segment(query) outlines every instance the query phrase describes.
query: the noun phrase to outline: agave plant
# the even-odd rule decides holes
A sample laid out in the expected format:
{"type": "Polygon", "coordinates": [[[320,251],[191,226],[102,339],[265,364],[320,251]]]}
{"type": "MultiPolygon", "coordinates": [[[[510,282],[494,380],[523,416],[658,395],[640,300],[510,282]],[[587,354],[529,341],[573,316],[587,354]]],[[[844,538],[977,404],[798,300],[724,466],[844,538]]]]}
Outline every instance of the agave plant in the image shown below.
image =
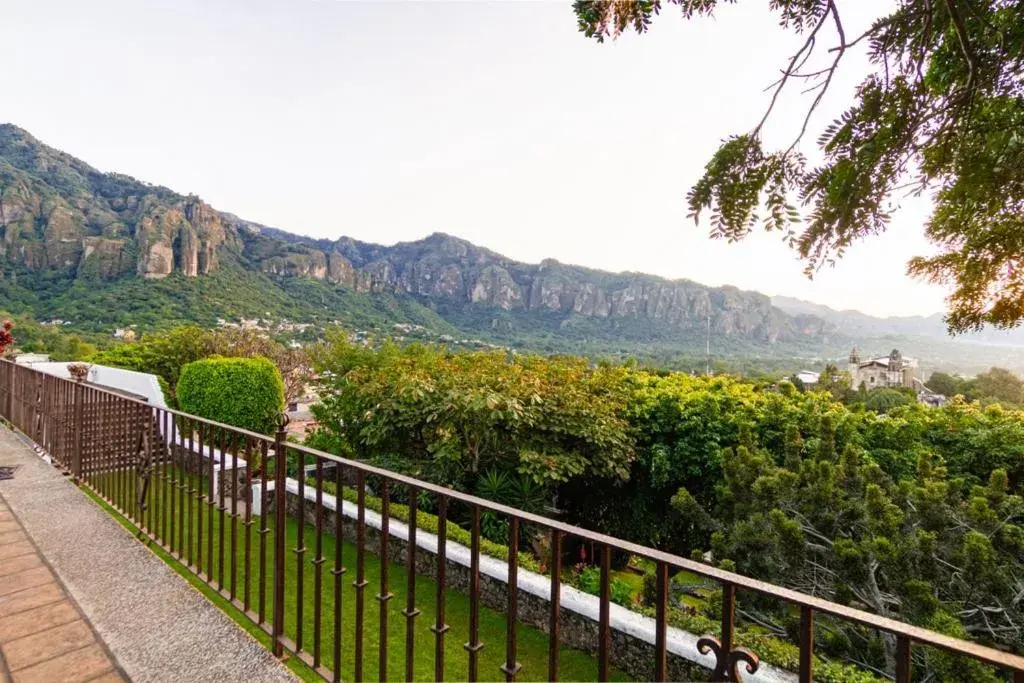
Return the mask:
{"type": "MultiPolygon", "coordinates": [[[[529,477],[502,471],[488,470],[480,479],[477,486],[477,493],[482,497],[524,512],[539,513],[544,511],[548,494],[547,489],[529,477]]],[[[508,519],[497,513],[485,510],[481,516],[481,528],[485,537],[498,543],[506,543],[508,539],[508,519]]],[[[520,530],[520,537],[523,542],[529,542],[535,535],[536,529],[525,523],[520,530]]]]}

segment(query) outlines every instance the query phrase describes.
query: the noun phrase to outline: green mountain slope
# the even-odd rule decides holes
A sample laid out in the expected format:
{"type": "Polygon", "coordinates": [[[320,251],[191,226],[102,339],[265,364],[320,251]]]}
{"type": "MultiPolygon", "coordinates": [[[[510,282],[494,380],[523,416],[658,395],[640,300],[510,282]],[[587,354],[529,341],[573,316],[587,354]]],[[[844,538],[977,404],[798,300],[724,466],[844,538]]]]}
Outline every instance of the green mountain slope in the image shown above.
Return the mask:
{"type": "Polygon", "coordinates": [[[27,313],[39,319],[68,321],[73,329],[101,331],[134,325],[143,330],[187,323],[213,327],[221,320],[259,319],[316,323],[321,326],[337,324],[356,329],[389,328],[398,323],[418,324],[440,333],[458,334],[458,330],[433,311],[411,298],[388,295],[368,296],[315,280],[292,278],[276,281],[266,275],[229,264],[206,276],[191,278],[177,272],[161,280],[148,280],[130,275],[108,280],[54,277],[51,271],[20,271],[0,280],[0,299],[5,309],[13,313],[27,313]]]}
{"type": "MultiPolygon", "coordinates": [[[[778,307],[764,294],[634,273],[610,273],[547,260],[537,265],[517,262],[452,236],[436,233],[417,241],[386,246],[350,239],[312,239],[254,223],[215,209],[193,195],[184,195],[119,174],[103,173],[63,152],[49,147],[14,125],[0,124],[0,310],[66,322],[69,329],[97,333],[133,324],[142,330],[186,322],[207,325],[254,318],[312,324],[314,330],[336,323],[352,328],[393,332],[396,325],[416,325],[420,337],[471,339],[532,350],[600,356],[633,356],[678,367],[702,368],[709,335],[714,357],[743,358],[757,367],[793,368],[843,356],[855,342],[868,354],[902,343],[905,354],[915,354],[915,337],[884,338],[873,345],[860,332],[873,328],[852,326],[816,308],[778,307]]],[[[928,352],[941,361],[941,340],[927,339],[928,352]]],[[[985,365],[988,351],[968,359],[972,365],[985,365]]]]}
{"type": "Polygon", "coordinates": [[[360,325],[411,322],[445,333],[460,332],[516,342],[547,336],[567,343],[606,342],[660,343],[686,349],[705,337],[707,322],[729,350],[794,348],[819,344],[830,337],[830,327],[814,316],[787,316],[761,294],[631,273],[614,274],[547,261],[537,265],[521,263],[439,232],[416,242],[385,246],[348,239],[313,240],[256,224],[215,210],[194,196],[187,196],[122,175],[102,173],[76,158],[42,144],[21,128],[0,124],[0,287],[7,307],[70,321],[81,328],[131,324],[147,327],[185,319],[210,324],[218,318],[271,317],[318,323],[333,320],[360,325]]]}

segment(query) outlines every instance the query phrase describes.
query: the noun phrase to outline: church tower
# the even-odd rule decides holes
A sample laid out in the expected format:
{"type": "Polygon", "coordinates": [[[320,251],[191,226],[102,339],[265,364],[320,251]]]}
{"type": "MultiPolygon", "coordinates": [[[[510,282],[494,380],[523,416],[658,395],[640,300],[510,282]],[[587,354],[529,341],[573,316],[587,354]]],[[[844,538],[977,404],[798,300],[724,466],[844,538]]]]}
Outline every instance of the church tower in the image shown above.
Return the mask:
{"type": "Polygon", "coordinates": [[[859,371],[860,358],[858,349],[855,347],[850,350],[847,369],[850,379],[851,388],[855,390],[859,387],[860,382],[858,369],[859,371]]]}
{"type": "Polygon", "coordinates": [[[888,368],[888,386],[893,387],[903,386],[903,372],[904,364],[901,352],[897,349],[893,349],[889,355],[888,368]]]}

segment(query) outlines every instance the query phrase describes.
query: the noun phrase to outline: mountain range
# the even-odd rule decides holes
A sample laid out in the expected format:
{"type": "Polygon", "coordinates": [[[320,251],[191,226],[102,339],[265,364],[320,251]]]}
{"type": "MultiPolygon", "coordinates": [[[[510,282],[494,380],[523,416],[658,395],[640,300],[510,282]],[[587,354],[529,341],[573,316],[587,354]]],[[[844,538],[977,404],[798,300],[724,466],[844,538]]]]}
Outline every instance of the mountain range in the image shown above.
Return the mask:
{"type": "Polygon", "coordinates": [[[1013,347],[1024,346],[1024,329],[1018,328],[1007,330],[986,329],[950,337],[942,313],[937,313],[927,316],[910,316],[876,317],[854,310],[839,311],[823,305],[785,296],[775,296],[771,298],[773,305],[793,315],[805,315],[817,317],[834,325],[837,333],[850,339],[858,339],[897,335],[921,336],[943,341],[1013,347]]]}
{"type": "Polygon", "coordinates": [[[76,329],[101,330],[128,325],[148,328],[188,321],[206,325],[252,317],[311,323],[315,329],[330,323],[388,331],[403,323],[452,338],[469,336],[500,344],[545,351],[614,355],[698,357],[710,335],[718,357],[828,358],[858,339],[914,334],[936,341],[941,322],[928,318],[884,322],[855,312],[840,312],[795,300],[637,273],[612,273],[546,260],[538,264],[521,263],[448,234],[434,233],[420,240],[386,246],[343,237],[333,240],[303,237],[216,210],[195,195],[185,195],[120,174],[100,172],[84,162],[44,144],[14,125],[2,124],[0,138],[0,308],[46,320],[58,319],[76,329]]]}

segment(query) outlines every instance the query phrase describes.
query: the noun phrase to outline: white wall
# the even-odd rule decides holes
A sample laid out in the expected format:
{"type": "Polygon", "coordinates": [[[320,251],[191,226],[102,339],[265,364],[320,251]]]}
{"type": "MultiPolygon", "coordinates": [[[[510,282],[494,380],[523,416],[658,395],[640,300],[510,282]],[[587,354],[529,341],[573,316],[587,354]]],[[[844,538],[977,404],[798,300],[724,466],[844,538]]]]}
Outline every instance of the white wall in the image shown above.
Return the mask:
{"type": "MultiPolygon", "coordinates": [[[[120,390],[145,397],[150,404],[160,407],[166,407],[165,399],[156,376],[146,373],[100,365],[91,365],[87,382],[120,390]]],[[[71,378],[67,362],[30,362],[25,364],[34,369],[52,375],[67,379],[71,378]]]]}

